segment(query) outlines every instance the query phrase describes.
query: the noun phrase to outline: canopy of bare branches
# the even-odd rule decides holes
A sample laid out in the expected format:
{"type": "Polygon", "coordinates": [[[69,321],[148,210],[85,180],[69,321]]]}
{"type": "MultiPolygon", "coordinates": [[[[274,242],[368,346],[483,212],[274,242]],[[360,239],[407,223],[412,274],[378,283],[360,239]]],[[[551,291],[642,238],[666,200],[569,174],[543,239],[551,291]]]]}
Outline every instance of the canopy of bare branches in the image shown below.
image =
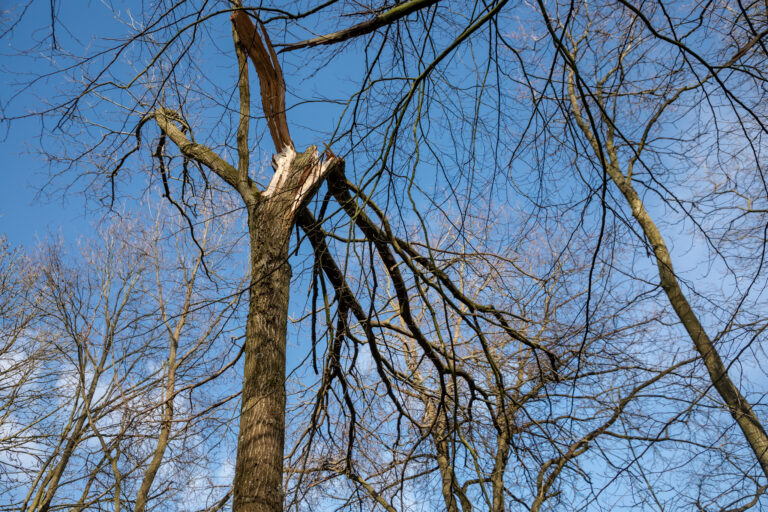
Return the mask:
{"type": "Polygon", "coordinates": [[[768,407],[766,245],[768,241],[768,4],[764,1],[459,2],[450,0],[257,2],[160,0],[93,4],[82,20],[67,3],[14,0],[0,18],[7,68],[37,66],[33,75],[17,73],[0,110],[5,130],[34,118],[49,165],[43,191],[98,210],[100,222],[88,241],[55,240],[24,248],[0,237],[0,510],[221,510],[269,512],[316,510],[469,511],[640,510],[742,511],[768,508],[768,407]]]}

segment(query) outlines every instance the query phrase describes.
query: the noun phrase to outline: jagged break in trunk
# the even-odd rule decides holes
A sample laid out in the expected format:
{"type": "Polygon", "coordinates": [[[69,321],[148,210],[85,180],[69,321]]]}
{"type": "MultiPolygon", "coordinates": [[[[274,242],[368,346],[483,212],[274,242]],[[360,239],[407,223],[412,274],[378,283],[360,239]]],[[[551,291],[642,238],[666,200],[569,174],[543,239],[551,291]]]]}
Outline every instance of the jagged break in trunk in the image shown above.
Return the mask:
{"type": "Polygon", "coordinates": [[[187,137],[185,130],[188,125],[179,113],[162,106],[152,113],[164,137],[169,137],[184,155],[208,168],[239,193],[247,209],[250,244],[250,266],[249,307],[246,327],[244,380],[241,398],[241,413],[233,491],[233,512],[281,512],[283,508],[282,484],[285,417],[285,361],[287,318],[291,273],[288,259],[290,234],[297,215],[302,211],[311,218],[304,208],[328,173],[343,173],[344,160],[327,151],[322,162],[315,145],[297,155],[289,133],[285,110],[283,75],[275,52],[262,25],[261,35],[244,10],[237,10],[232,15],[236,51],[246,50],[258,74],[263,110],[277,153],[273,158],[274,174],[266,190],[260,191],[248,174],[248,121],[250,117],[250,97],[245,57],[239,52],[240,76],[241,123],[238,129],[238,150],[240,161],[237,169],[207,147],[187,137]]]}
{"type": "Polygon", "coordinates": [[[316,147],[312,146],[305,153],[297,155],[290,147],[275,157],[276,172],[268,188],[249,210],[248,225],[250,238],[251,272],[248,319],[246,329],[244,381],[241,402],[240,430],[235,471],[233,511],[238,512],[277,512],[282,510],[283,502],[282,484],[286,396],[285,385],[285,362],[287,319],[291,273],[288,257],[290,235],[296,213],[311,196],[332,163],[341,163],[340,159],[331,157],[320,163],[316,147]]]}

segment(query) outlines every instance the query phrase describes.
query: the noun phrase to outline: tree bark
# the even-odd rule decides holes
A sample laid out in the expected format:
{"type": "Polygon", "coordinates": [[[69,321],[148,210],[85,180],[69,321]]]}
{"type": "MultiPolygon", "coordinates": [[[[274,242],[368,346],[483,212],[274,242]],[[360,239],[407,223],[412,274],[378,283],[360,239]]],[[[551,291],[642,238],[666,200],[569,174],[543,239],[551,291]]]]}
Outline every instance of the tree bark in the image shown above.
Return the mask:
{"type": "Polygon", "coordinates": [[[241,403],[240,429],[234,481],[234,511],[273,512],[282,510],[283,498],[282,484],[285,410],[285,350],[291,269],[288,259],[290,227],[276,220],[277,213],[269,201],[258,203],[249,214],[248,222],[251,250],[251,275],[249,295],[249,309],[246,330],[244,379],[241,403]]]}
{"type": "Polygon", "coordinates": [[[241,413],[234,483],[233,512],[280,512],[283,508],[283,490],[282,486],[286,395],[285,388],[285,355],[291,269],[288,259],[290,234],[297,212],[313,194],[329,167],[344,162],[332,156],[320,164],[316,147],[312,146],[304,153],[298,154],[288,149],[275,157],[276,172],[268,188],[249,208],[248,222],[251,272],[249,292],[249,308],[246,329],[244,379],[241,401],[241,413]]]}
{"type": "Polygon", "coordinates": [[[322,163],[315,145],[297,154],[291,139],[285,114],[285,88],[280,64],[264,27],[257,28],[242,9],[232,13],[235,45],[240,71],[239,83],[241,108],[237,139],[239,159],[238,170],[206,147],[189,139],[175,124],[183,121],[177,112],[160,107],[154,114],[159,127],[179,148],[183,154],[207,167],[239,193],[248,211],[248,226],[250,245],[249,307],[246,325],[245,357],[240,420],[233,488],[233,512],[281,512],[283,508],[283,461],[286,393],[285,388],[285,354],[291,269],[288,259],[290,234],[294,222],[327,174],[333,171],[343,173],[344,160],[327,151],[322,163]],[[274,174],[267,189],[260,192],[248,174],[248,145],[247,140],[250,97],[244,51],[249,55],[258,74],[261,92],[262,107],[277,153],[273,158],[274,174]]]}

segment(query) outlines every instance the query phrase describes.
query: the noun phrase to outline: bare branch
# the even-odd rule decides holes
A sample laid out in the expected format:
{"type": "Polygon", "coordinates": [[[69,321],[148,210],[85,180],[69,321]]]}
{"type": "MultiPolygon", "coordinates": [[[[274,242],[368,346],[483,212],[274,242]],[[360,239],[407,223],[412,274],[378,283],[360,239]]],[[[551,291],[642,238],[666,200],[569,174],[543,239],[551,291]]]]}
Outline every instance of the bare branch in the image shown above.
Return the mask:
{"type": "Polygon", "coordinates": [[[367,34],[407,16],[416,11],[426,8],[439,2],[441,0],[410,0],[410,1],[399,4],[371,19],[340,31],[299,42],[286,45],[280,49],[280,53],[294,50],[302,48],[312,47],[320,45],[328,45],[337,43],[367,34]]]}

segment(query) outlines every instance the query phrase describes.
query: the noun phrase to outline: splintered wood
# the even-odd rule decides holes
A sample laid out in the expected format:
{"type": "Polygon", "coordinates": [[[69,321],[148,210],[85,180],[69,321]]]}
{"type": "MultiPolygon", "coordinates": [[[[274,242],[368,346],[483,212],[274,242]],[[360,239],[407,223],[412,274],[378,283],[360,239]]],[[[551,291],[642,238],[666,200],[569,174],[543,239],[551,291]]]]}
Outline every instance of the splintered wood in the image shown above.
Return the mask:
{"type": "Polygon", "coordinates": [[[325,159],[321,162],[316,146],[312,146],[303,153],[297,153],[289,132],[285,110],[285,86],[282,71],[274,49],[263,25],[255,25],[244,9],[232,13],[231,18],[239,41],[245,49],[256,70],[259,79],[263,111],[277,152],[272,159],[275,172],[269,185],[262,195],[265,200],[278,196],[289,201],[286,214],[291,221],[298,210],[309,200],[331,168],[343,165],[343,160],[328,152],[325,159]]]}
{"type": "Polygon", "coordinates": [[[232,13],[231,18],[241,44],[244,46],[257,72],[259,79],[263,110],[277,152],[281,152],[286,147],[294,147],[289,131],[285,111],[285,86],[282,71],[272,44],[264,27],[260,24],[261,34],[245,11],[239,10],[232,13]]]}

